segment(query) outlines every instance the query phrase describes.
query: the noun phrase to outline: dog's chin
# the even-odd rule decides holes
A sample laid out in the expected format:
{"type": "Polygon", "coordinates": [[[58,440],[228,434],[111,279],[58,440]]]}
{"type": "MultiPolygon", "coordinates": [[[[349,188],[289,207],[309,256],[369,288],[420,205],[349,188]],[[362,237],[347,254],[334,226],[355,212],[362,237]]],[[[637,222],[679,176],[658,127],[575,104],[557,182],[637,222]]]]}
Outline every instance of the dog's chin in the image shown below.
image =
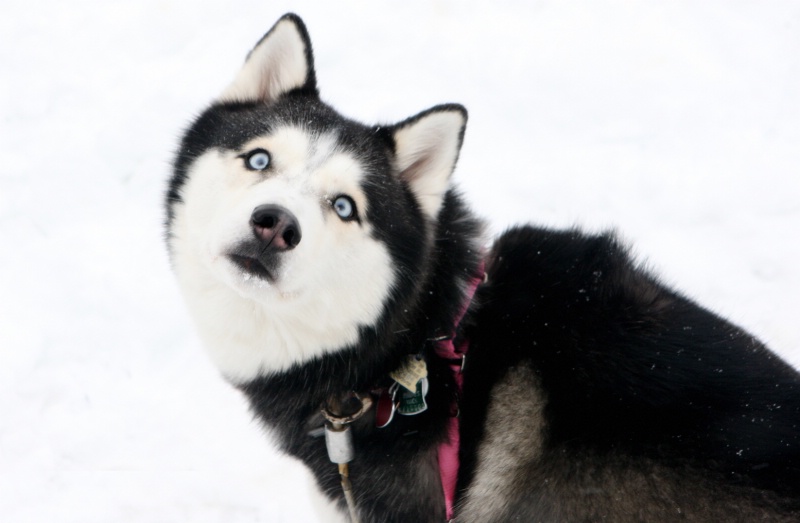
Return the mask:
{"type": "Polygon", "coordinates": [[[288,285],[281,277],[280,267],[268,266],[256,258],[230,253],[227,257],[228,275],[227,281],[241,296],[263,302],[270,302],[290,300],[300,295],[299,290],[288,290],[288,285]]]}
{"type": "Polygon", "coordinates": [[[228,259],[240,273],[245,281],[256,280],[256,282],[260,280],[268,284],[273,284],[276,282],[275,267],[268,267],[259,259],[247,256],[236,254],[229,254],[228,259]]]}

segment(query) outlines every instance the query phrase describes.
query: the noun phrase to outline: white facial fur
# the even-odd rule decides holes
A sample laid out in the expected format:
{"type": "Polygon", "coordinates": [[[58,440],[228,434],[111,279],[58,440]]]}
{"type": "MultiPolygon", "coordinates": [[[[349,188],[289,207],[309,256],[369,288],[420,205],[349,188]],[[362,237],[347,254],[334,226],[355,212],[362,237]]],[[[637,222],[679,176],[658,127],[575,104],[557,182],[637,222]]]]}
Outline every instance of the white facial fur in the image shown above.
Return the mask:
{"type": "MultiPolygon", "coordinates": [[[[182,202],[172,205],[171,246],[176,272],[187,302],[214,361],[229,380],[239,383],[280,371],[355,343],[360,327],[374,325],[396,280],[387,247],[372,237],[369,223],[365,221],[367,201],[360,188],[364,172],[357,159],[336,149],[335,135],[312,136],[299,127],[282,127],[245,145],[241,151],[210,149],[194,161],[180,190],[182,202]],[[280,205],[295,215],[302,232],[302,240],[292,249],[279,255],[282,260],[274,281],[268,282],[239,270],[226,256],[235,245],[253,237],[249,222],[255,207],[266,204],[280,205]],[[273,163],[267,174],[247,170],[238,155],[261,147],[269,152],[273,163]],[[333,199],[343,193],[353,198],[362,221],[342,222],[330,207],[333,199]]],[[[427,218],[434,221],[440,209],[458,153],[467,114],[459,106],[439,106],[401,123],[394,130],[396,176],[410,187],[427,218]]],[[[270,104],[293,89],[303,88],[307,97],[316,93],[312,59],[306,31],[297,17],[285,15],[254,48],[237,76],[217,101],[270,104]]]]}
{"type": "Polygon", "coordinates": [[[238,384],[276,372],[348,346],[357,340],[359,327],[375,324],[395,280],[390,257],[384,245],[370,236],[370,224],[364,220],[367,202],[359,186],[364,173],[357,159],[335,148],[335,136],[312,136],[298,127],[282,127],[245,145],[241,151],[208,150],[190,166],[186,184],[181,188],[182,201],[175,205],[171,245],[175,267],[184,296],[215,363],[229,380],[238,384]],[[278,204],[295,214],[303,234],[297,247],[280,255],[283,259],[273,283],[241,272],[225,255],[239,242],[253,237],[249,221],[254,208],[263,204],[278,204]],[[267,175],[247,170],[238,154],[262,147],[270,153],[273,162],[267,175]],[[362,223],[341,221],[329,203],[339,194],[348,194],[356,203],[362,223]]]}

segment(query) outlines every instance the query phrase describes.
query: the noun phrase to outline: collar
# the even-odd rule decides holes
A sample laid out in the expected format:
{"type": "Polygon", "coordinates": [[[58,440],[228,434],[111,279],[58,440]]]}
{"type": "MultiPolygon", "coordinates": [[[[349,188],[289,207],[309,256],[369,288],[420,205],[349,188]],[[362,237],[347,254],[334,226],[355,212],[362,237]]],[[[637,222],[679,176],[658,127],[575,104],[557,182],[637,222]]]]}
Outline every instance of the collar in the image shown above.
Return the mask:
{"type": "MultiPolygon", "coordinates": [[[[470,342],[467,338],[455,336],[480,284],[488,280],[482,263],[477,274],[469,280],[462,307],[454,321],[450,334],[433,340],[435,355],[448,362],[455,384],[455,392],[446,428],[446,438],[438,445],[437,454],[440,476],[444,497],[447,522],[453,521],[459,463],[460,436],[458,403],[463,389],[463,369],[470,342]]],[[[353,522],[357,520],[347,464],[353,457],[353,447],[348,425],[365,414],[374,405],[367,395],[351,394],[350,399],[355,398],[358,404],[355,415],[343,415],[341,407],[332,409],[330,403],[322,407],[322,412],[326,419],[325,433],[329,456],[332,462],[338,463],[344,492],[353,522]]],[[[390,374],[396,382],[387,390],[373,391],[378,397],[376,408],[376,425],[383,428],[390,423],[398,404],[395,398],[398,386],[403,380],[398,373],[407,371],[405,378],[419,384],[418,392],[424,406],[424,397],[427,392],[427,372],[423,358],[411,356],[408,362],[400,369],[390,374]]]]}

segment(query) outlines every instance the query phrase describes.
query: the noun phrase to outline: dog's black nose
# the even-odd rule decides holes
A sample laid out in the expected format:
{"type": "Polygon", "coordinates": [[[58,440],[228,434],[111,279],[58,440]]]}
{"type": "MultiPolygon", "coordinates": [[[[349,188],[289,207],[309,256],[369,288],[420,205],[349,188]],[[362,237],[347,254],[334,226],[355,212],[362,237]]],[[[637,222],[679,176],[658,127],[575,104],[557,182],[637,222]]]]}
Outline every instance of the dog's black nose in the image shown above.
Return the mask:
{"type": "Polygon", "coordinates": [[[301,231],[297,219],[288,209],[278,205],[260,205],[253,210],[250,222],[255,235],[269,247],[281,251],[290,250],[297,246],[301,239],[301,231]]]}

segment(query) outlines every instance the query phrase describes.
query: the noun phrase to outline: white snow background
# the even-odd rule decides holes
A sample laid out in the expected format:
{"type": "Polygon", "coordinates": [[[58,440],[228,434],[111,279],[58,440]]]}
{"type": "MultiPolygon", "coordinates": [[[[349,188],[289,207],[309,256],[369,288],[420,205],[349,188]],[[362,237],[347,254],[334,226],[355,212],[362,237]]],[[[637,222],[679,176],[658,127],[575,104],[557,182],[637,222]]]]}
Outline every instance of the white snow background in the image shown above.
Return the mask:
{"type": "Polygon", "coordinates": [[[614,227],[635,246],[635,253],[669,283],[755,333],[795,365],[800,364],[800,9],[798,1],[518,1],[514,2],[420,1],[389,2],[122,0],[4,0],[0,20],[0,522],[315,522],[305,489],[305,473],[272,450],[241,397],[218,376],[203,352],[173,281],[162,238],[162,198],[177,140],[186,125],[233,77],[248,51],[283,12],[295,11],[305,19],[313,41],[321,96],[346,115],[370,122],[394,122],[441,102],[463,102],[471,116],[455,179],[477,211],[491,221],[496,232],[520,220],[561,227],[578,224],[592,230],[614,227]]]}

